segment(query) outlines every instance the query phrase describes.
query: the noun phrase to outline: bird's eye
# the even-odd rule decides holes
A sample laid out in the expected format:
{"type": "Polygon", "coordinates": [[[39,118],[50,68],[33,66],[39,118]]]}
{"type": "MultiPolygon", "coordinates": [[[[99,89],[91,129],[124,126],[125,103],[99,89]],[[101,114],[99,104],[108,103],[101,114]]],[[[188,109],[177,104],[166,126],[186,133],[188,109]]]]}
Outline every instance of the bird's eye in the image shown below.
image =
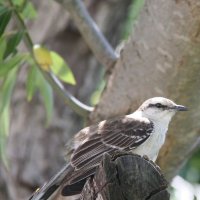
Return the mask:
{"type": "Polygon", "coordinates": [[[160,103],[156,103],[155,106],[158,108],[162,108],[164,106],[160,103]]]}

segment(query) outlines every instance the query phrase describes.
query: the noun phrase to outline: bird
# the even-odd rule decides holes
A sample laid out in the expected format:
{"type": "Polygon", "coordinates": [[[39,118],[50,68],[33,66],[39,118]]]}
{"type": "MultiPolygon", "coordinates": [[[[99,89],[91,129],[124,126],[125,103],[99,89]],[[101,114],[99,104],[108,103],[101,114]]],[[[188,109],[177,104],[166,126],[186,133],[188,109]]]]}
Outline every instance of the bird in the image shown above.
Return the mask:
{"type": "Polygon", "coordinates": [[[64,166],[50,181],[32,195],[29,200],[44,200],[53,199],[54,195],[59,193],[63,196],[69,196],[81,193],[83,187],[87,179],[95,174],[95,172],[101,161],[103,154],[106,153],[110,154],[111,156],[120,151],[133,153],[142,156],[146,156],[151,160],[155,162],[157,158],[159,151],[164,143],[165,141],[166,135],[170,121],[177,111],[185,111],[189,110],[185,106],[177,104],[171,100],[163,97],[154,97],[147,100],[134,112],[127,115],[106,120],[82,129],[75,135],[73,141],[72,154],[69,163],[64,166]]]}

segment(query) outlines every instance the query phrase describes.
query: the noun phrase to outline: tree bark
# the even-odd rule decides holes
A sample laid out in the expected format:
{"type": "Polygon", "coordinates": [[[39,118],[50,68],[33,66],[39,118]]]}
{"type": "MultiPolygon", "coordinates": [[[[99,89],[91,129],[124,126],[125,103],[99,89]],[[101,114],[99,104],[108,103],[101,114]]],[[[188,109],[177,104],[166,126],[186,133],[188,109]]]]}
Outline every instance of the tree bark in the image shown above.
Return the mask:
{"type": "Polygon", "coordinates": [[[161,168],[168,179],[171,180],[191,153],[197,146],[200,142],[200,127],[199,123],[200,117],[200,106],[199,102],[200,96],[200,92],[199,88],[200,82],[200,56],[199,58],[200,50],[200,6],[198,0],[191,0],[181,1],[171,0],[167,1],[153,0],[146,1],[135,26],[132,35],[124,45],[120,57],[108,79],[107,85],[95,110],[91,115],[91,121],[95,122],[118,115],[129,113],[135,110],[142,102],[148,98],[156,96],[163,96],[172,99],[176,102],[189,107],[189,112],[178,114],[177,115],[170,126],[167,141],[159,154],[158,163],[161,168]]]}
{"type": "Polygon", "coordinates": [[[169,194],[167,190],[168,185],[167,182],[161,173],[158,167],[153,162],[146,160],[138,155],[128,154],[125,155],[121,154],[114,158],[112,158],[106,153],[103,158],[102,162],[95,175],[93,179],[91,178],[87,181],[82,192],[80,200],[143,200],[169,200],[169,194]]]}

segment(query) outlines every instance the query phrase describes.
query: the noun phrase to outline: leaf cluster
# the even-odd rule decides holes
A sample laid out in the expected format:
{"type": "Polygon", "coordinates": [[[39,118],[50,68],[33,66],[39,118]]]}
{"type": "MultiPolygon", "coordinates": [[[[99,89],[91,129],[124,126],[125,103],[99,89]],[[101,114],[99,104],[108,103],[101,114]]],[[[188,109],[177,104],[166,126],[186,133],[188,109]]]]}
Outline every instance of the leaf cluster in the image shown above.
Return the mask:
{"type": "Polygon", "coordinates": [[[43,101],[47,115],[47,125],[50,121],[53,110],[53,91],[52,87],[42,74],[43,70],[53,74],[60,80],[69,84],[75,85],[76,83],[73,73],[65,61],[60,55],[53,51],[51,51],[44,47],[36,45],[29,48],[27,52],[22,52],[20,49],[20,43],[25,41],[25,36],[29,35],[26,26],[22,27],[16,25],[15,21],[16,15],[19,16],[25,26],[25,21],[30,20],[35,18],[37,13],[32,3],[25,0],[10,0],[6,1],[0,0],[0,128],[0,157],[5,161],[5,156],[4,152],[6,139],[8,135],[9,131],[10,107],[11,100],[14,89],[17,82],[17,78],[20,71],[23,67],[27,67],[26,89],[27,99],[30,102],[35,94],[40,95],[43,101]]]}

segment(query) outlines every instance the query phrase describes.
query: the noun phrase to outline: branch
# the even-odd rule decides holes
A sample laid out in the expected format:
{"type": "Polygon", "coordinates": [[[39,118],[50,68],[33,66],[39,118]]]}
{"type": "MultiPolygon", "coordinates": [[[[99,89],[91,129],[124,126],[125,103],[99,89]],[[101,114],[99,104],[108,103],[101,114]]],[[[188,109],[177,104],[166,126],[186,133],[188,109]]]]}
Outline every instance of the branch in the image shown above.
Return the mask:
{"type": "Polygon", "coordinates": [[[169,200],[169,194],[167,190],[168,185],[167,182],[156,165],[152,162],[145,159],[139,156],[131,154],[119,155],[115,159],[111,158],[108,154],[105,154],[103,160],[94,177],[94,179],[89,179],[86,183],[83,189],[80,200],[100,200],[145,200],[169,200]]]}
{"type": "Polygon", "coordinates": [[[32,57],[35,62],[35,64],[38,68],[42,74],[51,86],[59,95],[75,112],[84,117],[86,117],[90,114],[89,113],[93,111],[93,107],[88,106],[84,104],[77,99],[67,91],[65,89],[62,83],[51,73],[45,71],[41,69],[41,68],[37,62],[34,58],[33,51],[33,43],[31,38],[27,30],[27,28],[22,18],[15,8],[14,5],[11,0],[8,0],[10,6],[14,8],[14,12],[15,18],[20,28],[25,31],[24,40],[26,46],[32,57]]]}
{"type": "Polygon", "coordinates": [[[62,83],[56,78],[54,74],[47,73],[43,73],[43,74],[47,80],[48,80],[51,85],[64,100],[74,111],[84,117],[86,117],[90,114],[89,113],[93,111],[93,107],[88,106],[84,104],[77,99],[67,91],[65,89],[62,83]]]}
{"type": "Polygon", "coordinates": [[[111,69],[115,63],[117,59],[117,56],[115,52],[106,39],[98,27],[89,14],[82,1],[80,0],[54,0],[61,4],[64,8],[68,10],[85,40],[91,49],[94,53],[98,61],[104,65],[107,69],[111,69]]]}

